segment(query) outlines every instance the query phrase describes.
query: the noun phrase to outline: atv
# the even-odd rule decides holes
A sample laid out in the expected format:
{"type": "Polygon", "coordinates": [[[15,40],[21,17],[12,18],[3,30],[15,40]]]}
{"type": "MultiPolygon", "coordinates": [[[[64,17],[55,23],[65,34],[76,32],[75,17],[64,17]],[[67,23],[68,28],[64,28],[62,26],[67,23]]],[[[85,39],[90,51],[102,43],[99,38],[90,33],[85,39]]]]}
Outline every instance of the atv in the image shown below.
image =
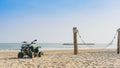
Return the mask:
{"type": "Polygon", "coordinates": [[[44,54],[43,53],[42,51],[40,52],[39,53],[39,48],[42,48],[37,46],[35,48],[35,42],[38,40],[35,40],[29,44],[25,41],[23,43],[21,47],[21,52],[18,53],[18,58],[23,58],[27,57],[29,58],[38,57],[42,57],[40,56],[44,54]]]}

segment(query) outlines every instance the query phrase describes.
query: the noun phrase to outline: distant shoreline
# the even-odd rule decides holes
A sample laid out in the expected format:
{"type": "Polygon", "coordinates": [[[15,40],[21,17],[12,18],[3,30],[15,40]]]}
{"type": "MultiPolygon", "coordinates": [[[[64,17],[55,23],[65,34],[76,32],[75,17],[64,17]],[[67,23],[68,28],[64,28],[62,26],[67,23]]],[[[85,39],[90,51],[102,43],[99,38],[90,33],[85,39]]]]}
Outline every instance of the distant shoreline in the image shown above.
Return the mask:
{"type": "MultiPolygon", "coordinates": [[[[95,43],[78,43],[78,45],[95,45],[95,43]]],[[[73,45],[73,43],[63,43],[63,45],[73,45]]]]}

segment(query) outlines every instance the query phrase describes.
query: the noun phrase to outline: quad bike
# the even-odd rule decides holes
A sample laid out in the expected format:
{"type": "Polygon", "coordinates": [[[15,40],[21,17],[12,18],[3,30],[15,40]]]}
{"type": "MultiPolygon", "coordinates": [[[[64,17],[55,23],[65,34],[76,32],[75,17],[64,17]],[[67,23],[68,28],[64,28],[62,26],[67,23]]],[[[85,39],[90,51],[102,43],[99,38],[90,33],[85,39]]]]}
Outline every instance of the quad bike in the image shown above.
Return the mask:
{"type": "Polygon", "coordinates": [[[40,47],[37,46],[37,47],[32,46],[36,44],[34,43],[38,40],[35,40],[29,44],[28,43],[24,41],[21,47],[21,52],[18,53],[18,58],[22,58],[26,57],[30,58],[37,57],[42,57],[40,56],[44,54],[43,53],[42,50],[40,53],[39,50],[40,47]]]}

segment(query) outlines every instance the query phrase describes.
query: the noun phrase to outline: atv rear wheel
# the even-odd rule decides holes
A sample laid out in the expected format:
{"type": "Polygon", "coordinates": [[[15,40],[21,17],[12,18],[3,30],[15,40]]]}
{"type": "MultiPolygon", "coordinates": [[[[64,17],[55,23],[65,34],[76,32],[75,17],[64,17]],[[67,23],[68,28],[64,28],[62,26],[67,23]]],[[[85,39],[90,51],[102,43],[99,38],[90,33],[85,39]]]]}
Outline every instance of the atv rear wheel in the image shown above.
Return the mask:
{"type": "Polygon", "coordinates": [[[42,57],[40,56],[44,55],[43,52],[39,52],[38,57],[42,57]]]}

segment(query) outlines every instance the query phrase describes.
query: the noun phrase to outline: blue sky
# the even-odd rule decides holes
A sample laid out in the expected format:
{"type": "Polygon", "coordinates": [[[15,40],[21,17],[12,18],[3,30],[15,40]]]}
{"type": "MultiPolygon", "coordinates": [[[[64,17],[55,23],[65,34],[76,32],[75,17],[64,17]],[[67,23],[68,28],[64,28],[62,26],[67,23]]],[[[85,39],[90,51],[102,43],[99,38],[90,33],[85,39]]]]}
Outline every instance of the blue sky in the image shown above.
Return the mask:
{"type": "MultiPolygon", "coordinates": [[[[113,37],[116,31],[120,26],[120,2],[119,0],[0,0],[0,42],[20,42],[25,40],[30,41],[31,41],[34,39],[38,39],[38,42],[55,42],[53,43],[59,42],[57,43],[66,42],[73,42],[73,38],[72,29],[74,26],[77,27],[80,32],[80,33],[87,43],[88,42],[103,43],[107,43],[112,40],[113,37]]],[[[81,42],[79,38],[78,37],[79,42],[81,42]]]]}

